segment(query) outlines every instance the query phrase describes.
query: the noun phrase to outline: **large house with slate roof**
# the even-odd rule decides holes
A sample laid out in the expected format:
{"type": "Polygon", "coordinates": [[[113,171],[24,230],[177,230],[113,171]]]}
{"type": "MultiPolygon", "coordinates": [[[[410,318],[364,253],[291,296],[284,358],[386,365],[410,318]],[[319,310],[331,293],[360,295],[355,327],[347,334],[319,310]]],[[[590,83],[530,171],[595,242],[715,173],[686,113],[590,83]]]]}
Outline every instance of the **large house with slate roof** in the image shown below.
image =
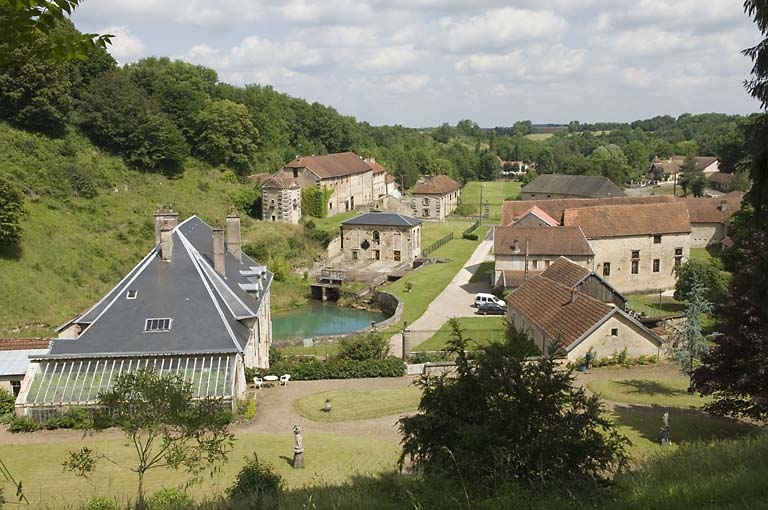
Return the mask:
{"type": "Polygon", "coordinates": [[[105,296],[88,310],[60,327],[49,353],[32,357],[16,404],[18,413],[39,416],[73,405],[86,406],[94,403],[100,390],[106,389],[120,372],[149,368],[165,373],[178,374],[191,383],[197,397],[219,397],[235,405],[237,399],[244,397],[246,389],[245,367],[268,367],[268,352],[271,341],[270,289],[273,275],[241,251],[240,218],[234,211],[226,217],[226,228],[218,223],[212,227],[195,215],[177,224],[178,213],[164,209],[155,212],[155,247],[105,296]]]}
{"type": "Polygon", "coordinates": [[[361,260],[377,260],[410,263],[421,256],[421,220],[398,213],[370,212],[345,221],[341,225],[341,235],[342,251],[344,258],[354,261],[361,260]]]}
{"type": "Polygon", "coordinates": [[[507,320],[519,330],[527,333],[542,353],[548,353],[552,345],[559,344],[564,351],[568,360],[573,362],[583,358],[590,350],[598,357],[608,357],[625,350],[628,356],[659,355],[664,341],[614,303],[620,294],[599,278],[593,280],[588,270],[562,257],[538,276],[527,281],[507,297],[507,320]]]}
{"type": "Polygon", "coordinates": [[[543,174],[521,188],[521,196],[522,200],[537,199],[588,198],[613,197],[625,196],[624,191],[606,177],[598,176],[543,174]]]}

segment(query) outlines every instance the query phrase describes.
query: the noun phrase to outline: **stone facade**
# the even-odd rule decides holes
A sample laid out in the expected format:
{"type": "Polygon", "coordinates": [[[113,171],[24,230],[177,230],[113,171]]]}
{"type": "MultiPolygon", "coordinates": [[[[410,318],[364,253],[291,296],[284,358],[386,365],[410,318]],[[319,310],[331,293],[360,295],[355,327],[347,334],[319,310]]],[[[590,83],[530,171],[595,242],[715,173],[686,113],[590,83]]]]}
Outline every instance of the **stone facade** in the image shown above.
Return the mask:
{"type": "Polygon", "coordinates": [[[460,184],[449,177],[444,175],[438,175],[429,178],[424,182],[416,186],[412,191],[411,204],[414,216],[424,219],[442,221],[458,207],[461,190],[460,184]]]}
{"type": "Polygon", "coordinates": [[[291,177],[285,178],[275,178],[273,177],[266,180],[262,185],[262,218],[266,221],[279,221],[297,224],[301,218],[302,214],[301,205],[301,186],[299,180],[291,177]]]}
{"type": "Polygon", "coordinates": [[[673,234],[641,235],[625,237],[590,239],[589,243],[595,253],[594,271],[622,293],[649,293],[673,288],[676,280],[674,271],[675,267],[687,261],[690,257],[691,237],[689,232],[673,234]]]}
{"type": "Polygon", "coordinates": [[[342,223],[341,229],[342,245],[342,252],[345,259],[351,261],[376,260],[411,263],[421,255],[421,221],[416,219],[398,214],[386,213],[368,213],[342,223]]]}

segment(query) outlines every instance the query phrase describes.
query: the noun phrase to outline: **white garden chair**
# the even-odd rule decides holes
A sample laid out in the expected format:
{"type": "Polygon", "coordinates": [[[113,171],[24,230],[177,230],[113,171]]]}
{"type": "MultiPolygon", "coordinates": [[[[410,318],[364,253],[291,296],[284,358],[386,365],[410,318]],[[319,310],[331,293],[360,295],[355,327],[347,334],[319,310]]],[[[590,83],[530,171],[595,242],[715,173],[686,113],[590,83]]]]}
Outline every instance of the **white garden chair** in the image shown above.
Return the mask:
{"type": "Polygon", "coordinates": [[[257,389],[261,389],[261,388],[263,384],[263,379],[259,377],[254,377],[253,380],[254,385],[257,389]]]}
{"type": "Polygon", "coordinates": [[[280,375],[279,381],[280,385],[285,386],[287,386],[287,384],[290,379],[290,374],[285,374],[281,376],[280,375]]]}

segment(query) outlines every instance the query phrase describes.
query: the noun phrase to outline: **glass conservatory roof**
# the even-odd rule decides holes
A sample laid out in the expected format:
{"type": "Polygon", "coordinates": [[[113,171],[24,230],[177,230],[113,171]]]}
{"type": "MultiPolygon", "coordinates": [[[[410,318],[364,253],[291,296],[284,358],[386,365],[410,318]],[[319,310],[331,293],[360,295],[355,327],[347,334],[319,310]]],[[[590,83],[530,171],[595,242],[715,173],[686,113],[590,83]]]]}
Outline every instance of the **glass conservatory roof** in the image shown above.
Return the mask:
{"type": "Polygon", "coordinates": [[[36,367],[27,392],[23,390],[17,405],[28,407],[68,406],[77,405],[85,406],[95,404],[100,391],[109,389],[120,374],[141,369],[153,369],[160,374],[176,373],[192,385],[194,398],[216,397],[231,399],[234,391],[236,358],[231,354],[207,354],[205,355],[173,356],[159,356],[87,359],[41,359],[31,361],[36,367]]]}

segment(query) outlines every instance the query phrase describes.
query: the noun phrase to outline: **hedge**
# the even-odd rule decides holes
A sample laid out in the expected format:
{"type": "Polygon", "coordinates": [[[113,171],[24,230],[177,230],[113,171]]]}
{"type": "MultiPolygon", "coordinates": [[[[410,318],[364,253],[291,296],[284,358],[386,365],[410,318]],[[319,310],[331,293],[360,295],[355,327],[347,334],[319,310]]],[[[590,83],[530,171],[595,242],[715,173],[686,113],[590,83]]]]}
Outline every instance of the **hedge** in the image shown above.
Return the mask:
{"type": "Polygon", "coordinates": [[[267,372],[274,374],[290,374],[292,380],[306,380],[339,379],[389,377],[401,377],[405,375],[406,367],[402,360],[392,357],[382,359],[372,359],[361,361],[340,359],[323,362],[315,359],[296,361],[281,361],[273,364],[267,372]]]}

